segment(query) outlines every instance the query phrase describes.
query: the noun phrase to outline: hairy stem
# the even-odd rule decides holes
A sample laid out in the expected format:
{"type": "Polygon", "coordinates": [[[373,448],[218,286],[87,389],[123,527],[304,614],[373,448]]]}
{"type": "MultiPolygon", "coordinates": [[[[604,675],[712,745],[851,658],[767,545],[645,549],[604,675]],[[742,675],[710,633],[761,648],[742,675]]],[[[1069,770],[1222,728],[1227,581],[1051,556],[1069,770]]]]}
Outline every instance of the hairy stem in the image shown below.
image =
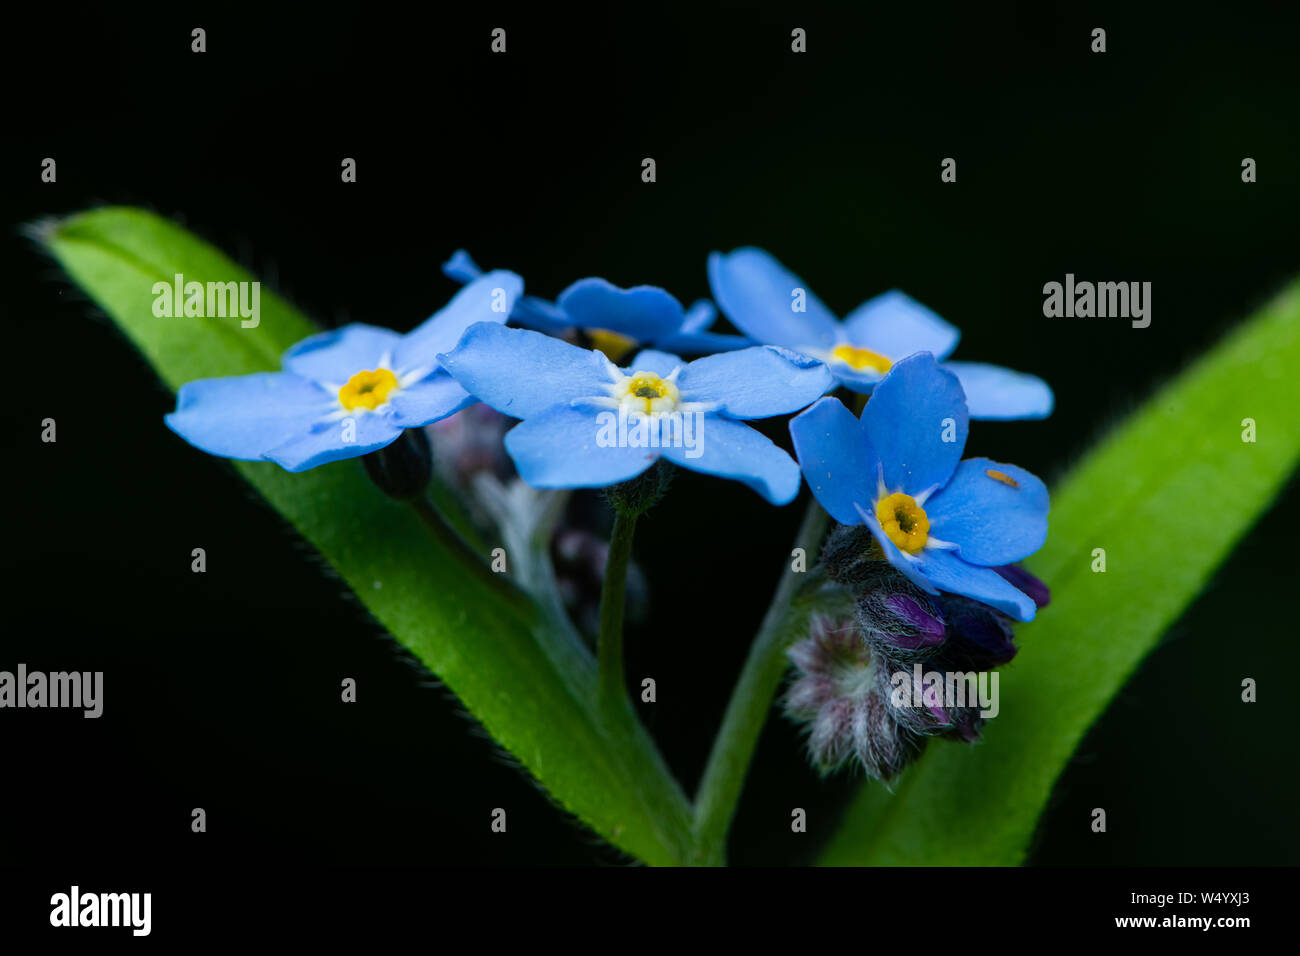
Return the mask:
{"type": "MultiPolygon", "coordinates": [[[[802,612],[794,602],[807,576],[793,570],[793,561],[787,565],[747,657],[712,748],[696,798],[695,834],[703,863],[724,864],[726,838],[762,728],[786,667],[785,653],[802,612]]],[[[829,519],[824,511],[814,500],[810,502],[794,544],[813,560],[829,519]]]]}

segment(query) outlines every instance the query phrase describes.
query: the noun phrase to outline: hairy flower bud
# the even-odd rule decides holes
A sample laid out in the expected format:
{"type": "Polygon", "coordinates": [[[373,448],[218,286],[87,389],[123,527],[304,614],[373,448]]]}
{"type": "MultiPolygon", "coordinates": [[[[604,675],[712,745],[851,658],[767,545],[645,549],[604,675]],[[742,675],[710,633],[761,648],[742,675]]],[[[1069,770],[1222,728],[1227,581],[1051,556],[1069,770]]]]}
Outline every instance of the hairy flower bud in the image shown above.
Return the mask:
{"type": "MultiPolygon", "coordinates": [[[[855,599],[857,623],[873,649],[893,663],[907,664],[932,660],[950,670],[984,670],[1009,662],[1016,654],[1010,617],[978,601],[950,593],[928,595],[884,559],[867,527],[840,525],[830,535],[822,553],[822,564],[828,576],[846,589],[855,599]]],[[[1015,565],[992,569],[1026,594],[1041,608],[1051,599],[1045,583],[1015,565]]]]}
{"type": "Polygon", "coordinates": [[[822,547],[820,561],[828,577],[837,583],[851,590],[871,583],[879,579],[882,572],[879,566],[883,560],[879,548],[869,530],[864,526],[849,526],[836,524],[822,547]]]}
{"type": "Polygon", "coordinates": [[[923,592],[884,560],[871,534],[865,527],[838,525],[830,535],[821,553],[821,563],[828,577],[845,588],[855,598],[857,622],[867,640],[883,656],[898,662],[929,659],[946,640],[946,626],[940,605],[934,597],[923,592]]]}
{"type": "Polygon", "coordinates": [[[886,564],[880,563],[879,579],[873,585],[861,587],[857,592],[856,611],[857,621],[866,638],[878,652],[892,661],[903,662],[930,659],[948,640],[948,629],[942,603],[921,591],[886,564]]]}
{"type": "MultiPolygon", "coordinates": [[[[817,768],[825,773],[856,759],[871,776],[888,781],[919,753],[928,737],[937,736],[968,742],[978,739],[985,719],[997,715],[997,668],[1016,656],[1012,617],[981,602],[948,592],[928,594],[885,559],[869,530],[861,526],[836,526],[820,553],[822,569],[853,598],[851,616],[845,619],[813,618],[809,636],[788,651],[798,671],[784,699],[787,715],[807,725],[809,754],[817,768]]],[[[1018,566],[992,568],[1041,607],[1051,598],[1044,583],[1018,566]]]]}
{"type": "Polygon", "coordinates": [[[922,736],[940,736],[969,742],[978,738],[983,723],[977,687],[973,688],[966,682],[974,677],[977,686],[979,678],[984,678],[987,687],[988,676],[969,671],[956,671],[943,668],[933,660],[925,664],[915,663],[909,668],[896,670],[891,675],[891,700],[898,722],[912,732],[922,736]],[[963,694],[970,692],[965,702],[953,701],[948,695],[957,690],[959,683],[963,694]]]}
{"type": "Polygon", "coordinates": [[[884,659],[874,652],[853,620],[832,620],[819,614],[812,619],[809,636],[791,647],[788,654],[797,672],[784,697],[784,710],[793,721],[806,725],[808,753],[814,765],[825,775],[856,760],[872,778],[889,781],[919,754],[925,740],[899,723],[896,709],[891,704],[888,668],[884,659]]]}

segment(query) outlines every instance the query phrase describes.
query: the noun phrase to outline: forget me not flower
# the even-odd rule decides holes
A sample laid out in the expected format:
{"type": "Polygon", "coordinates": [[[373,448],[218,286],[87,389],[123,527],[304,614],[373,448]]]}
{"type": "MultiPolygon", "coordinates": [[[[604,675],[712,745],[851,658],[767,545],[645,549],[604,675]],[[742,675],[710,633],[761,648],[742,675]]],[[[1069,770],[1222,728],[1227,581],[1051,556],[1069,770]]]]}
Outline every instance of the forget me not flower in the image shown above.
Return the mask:
{"type": "Polygon", "coordinates": [[[421,427],[446,417],[474,402],[467,392],[438,365],[437,355],[454,347],[466,329],[477,323],[504,323],[524,284],[516,274],[499,271],[486,274],[457,293],[444,308],[406,335],[359,322],[306,338],[284,352],[281,371],[192,381],[179,388],[176,410],[165,418],[167,425],[190,444],[214,455],[243,460],[271,460],[293,473],[341,459],[360,456],[390,445],[407,428],[421,427]]]}
{"type": "MultiPolygon", "coordinates": [[[[954,350],[961,332],[922,304],[896,289],[862,303],[841,323],[804,283],[764,250],[748,246],[724,255],[714,251],[707,262],[713,296],[730,321],[755,341],[784,347],[824,360],[841,383],[855,391],[868,394],[895,363],[915,353],[926,350],[942,361],[954,350]]],[[[1004,420],[1047,417],[1055,401],[1050,387],[1038,377],[983,363],[947,362],[943,366],[962,382],[971,418],[1004,420]]]]}
{"type": "Polygon", "coordinates": [[[919,353],[896,364],[872,394],[859,420],[836,398],[824,398],[791,421],[790,428],[800,465],[816,498],[833,518],[845,525],[868,525],[887,561],[927,593],[950,592],[978,600],[1024,622],[1033,619],[1036,607],[1033,599],[1007,581],[995,568],[1024,559],[1042,546],[1047,534],[1048,492],[1040,480],[1023,469],[982,458],[960,460],[968,432],[968,413],[958,378],[938,366],[930,353],[919,353]]]}
{"type": "MultiPolygon", "coordinates": [[[[617,361],[636,348],[648,346],[675,353],[706,354],[743,348],[755,344],[744,337],[707,331],[718,317],[714,303],[703,298],[686,310],[679,300],[662,288],[645,284],[625,289],[600,278],[584,278],[568,286],[554,303],[531,295],[520,298],[510,318],[517,324],[559,337],[572,329],[582,329],[593,345],[617,361]]],[[[466,252],[458,249],[442,267],[447,276],[459,282],[473,281],[482,272],[466,252]]]]}
{"type": "Polygon", "coordinates": [[[798,467],[788,454],[742,420],[772,417],[805,407],[832,386],[833,379],[823,364],[775,347],[754,347],[686,362],[674,355],[652,350],[642,351],[627,369],[618,368],[603,352],[583,349],[533,331],[483,324],[470,329],[453,352],[438,359],[464,388],[497,411],[524,420],[507,434],[505,444],[523,480],[538,488],[605,487],[630,480],[662,458],[688,469],[741,481],[775,504],[786,504],[796,496],[800,482],[798,467]]]}

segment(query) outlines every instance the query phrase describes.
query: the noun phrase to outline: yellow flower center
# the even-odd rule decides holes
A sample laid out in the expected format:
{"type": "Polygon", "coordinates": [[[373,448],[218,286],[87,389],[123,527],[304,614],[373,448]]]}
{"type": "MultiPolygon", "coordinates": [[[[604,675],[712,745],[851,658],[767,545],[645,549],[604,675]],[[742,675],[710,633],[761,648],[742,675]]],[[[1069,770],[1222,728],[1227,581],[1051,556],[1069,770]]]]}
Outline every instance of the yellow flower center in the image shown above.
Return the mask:
{"type": "Polygon", "coordinates": [[[380,368],[375,370],[365,370],[355,373],[339,391],[338,398],[344,408],[350,411],[360,408],[374,410],[386,402],[390,393],[398,389],[399,385],[396,375],[388,369],[380,368]]]}
{"type": "Polygon", "coordinates": [[[869,368],[884,374],[888,372],[892,366],[892,362],[884,356],[871,350],[846,344],[839,344],[831,352],[833,358],[843,362],[856,370],[861,370],[869,368]]]}
{"type": "Polygon", "coordinates": [[[616,395],[621,405],[631,411],[639,411],[647,414],[672,411],[677,405],[679,392],[675,384],[652,372],[638,371],[627,377],[617,386],[616,395]]]}
{"type": "Polygon", "coordinates": [[[910,554],[919,553],[926,545],[930,524],[926,513],[911,496],[901,493],[895,493],[880,499],[876,505],[876,517],[887,537],[902,550],[910,554]]]}
{"type": "Polygon", "coordinates": [[[603,329],[594,328],[585,330],[593,348],[603,353],[614,363],[618,363],[638,344],[634,339],[622,334],[603,329]]]}

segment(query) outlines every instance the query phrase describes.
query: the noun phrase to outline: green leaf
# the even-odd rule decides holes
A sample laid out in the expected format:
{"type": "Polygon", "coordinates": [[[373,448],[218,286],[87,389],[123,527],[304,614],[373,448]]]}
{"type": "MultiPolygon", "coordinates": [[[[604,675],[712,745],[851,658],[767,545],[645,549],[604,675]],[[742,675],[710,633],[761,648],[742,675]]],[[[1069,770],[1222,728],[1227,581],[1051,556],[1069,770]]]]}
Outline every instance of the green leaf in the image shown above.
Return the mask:
{"type": "Polygon", "coordinates": [[[899,779],[892,794],[880,785],[865,785],[820,860],[827,865],[1012,865],[1022,862],[1038,818],[1061,771],[1086,732],[1143,658],[1202,590],[1213,573],[1262,514],[1300,460],[1300,395],[1294,370],[1300,368],[1300,287],[1297,283],[1153,397],[1086,456],[1054,492],[1047,545],[1027,565],[1052,586],[1052,604],[1019,633],[1020,654],[1000,673],[1001,714],[987,722],[984,742],[974,747],[938,741],[899,779]],[[1092,572],[1095,548],[1105,548],[1106,573],[1092,572]],[[1257,442],[1243,442],[1245,419],[1255,420],[1257,442]]]}
{"type": "MultiPolygon", "coordinates": [[[[390,501],[367,480],[358,461],[344,461],[293,475],[270,463],[236,463],[237,470],[333,565],[379,622],[457,694],[461,701],[564,807],[625,852],[654,865],[687,862],[693,857],[689,806],[643,729],[603,730],[596,718],[596,668],[589,650],[553,625],[519,590],[452,557],[408,508],[390,501]]],[[[73,279],[116,322],[172,389],[192,379],[278,369],[282,351],[316,330],[312,323],[272,291],[261,289],[259,326],[245,329],[238,318],[161,318],[153,315],[153,286],[181,273],[187,281],[252,281],[254,276],[176,225],[138,208],[103,208],[37,227],[37,236],[73,279]]],[[[157,421],[160,443],[171,434],[157,421]]],[[[311,654],[310,642],[302,636],[302,653],[311,654]]]]}

